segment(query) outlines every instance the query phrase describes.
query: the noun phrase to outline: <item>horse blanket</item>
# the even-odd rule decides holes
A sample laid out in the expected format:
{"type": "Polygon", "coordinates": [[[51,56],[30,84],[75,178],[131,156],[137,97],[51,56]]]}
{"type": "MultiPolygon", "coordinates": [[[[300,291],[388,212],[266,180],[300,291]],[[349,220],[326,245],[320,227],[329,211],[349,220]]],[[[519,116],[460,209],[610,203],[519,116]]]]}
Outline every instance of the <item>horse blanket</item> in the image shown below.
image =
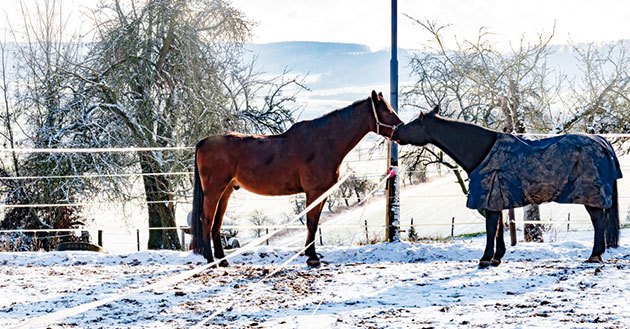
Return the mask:
{"type": "Polygon", "coordinates": [[[467,207],[474,209],[486,209],[496,211],[519,207],[529,204],[540,204],[545,202],[574,203],[606,209],[611,207],[615,181],[622,177],[618,159],[610,143],[599,135],[575,134],[560,135],[539,140],[529,140],[509,134],[499,133],[496,142],[479,166],[469,174],[469,191],[467,207]]]}

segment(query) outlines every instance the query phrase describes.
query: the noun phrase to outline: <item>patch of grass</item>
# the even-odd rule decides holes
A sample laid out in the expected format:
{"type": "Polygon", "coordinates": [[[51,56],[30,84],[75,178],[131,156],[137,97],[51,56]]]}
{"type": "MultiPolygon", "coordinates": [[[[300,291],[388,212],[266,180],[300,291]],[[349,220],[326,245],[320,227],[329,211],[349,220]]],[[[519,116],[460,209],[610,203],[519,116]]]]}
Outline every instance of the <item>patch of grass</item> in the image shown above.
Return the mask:
{"type": "Polygon", "coordinates": [[[470,233],[465,234],[457,235],[453,238],[470,238],[484,236],[486,235],[486,232],[484,231],[480,232],[470,233]]]}

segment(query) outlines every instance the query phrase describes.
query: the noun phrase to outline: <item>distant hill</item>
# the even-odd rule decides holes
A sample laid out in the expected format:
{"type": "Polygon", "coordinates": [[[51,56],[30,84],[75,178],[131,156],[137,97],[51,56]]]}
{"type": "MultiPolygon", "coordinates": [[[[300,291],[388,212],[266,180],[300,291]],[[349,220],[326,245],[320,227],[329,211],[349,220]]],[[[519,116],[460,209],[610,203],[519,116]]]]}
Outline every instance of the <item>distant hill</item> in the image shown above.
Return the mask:
{"type": "MultiPolygon", "coordinates": [[[[248,56],[257,56],[257,64],[259,69],[271,74],[279,74],[285,69],[301,75],[310,74],[308,86],[317,89],[341,88],[352,86],[380,85],[389,84],[389,76],[390,54],[389,50],[371,51],[368,46],[357,44],[297,41],[263,44],[247,44],[248,56]]],[[[550,54],[547,59],[547,66],[570,76],[581,73],[577,67],[576,52],[572,46],[566,45],[552,45],[550,49],[550,54]]],[[[419,50],[399,49],[398,53],[399,69],[399,80],[401,84],[409,80],[410,70],[409,66],[410,58],[419,50]]],[[[600,44],[602,48],[610,47],[610,44],[600,44]]]]}
{"type": "MultiPolygon", "coordinates": [[[[248,44],[246,48],[251,56],[257,56],[257,66],[263,71],[273,74],[279,73],[286,69],[301,75],[309,75],[309,87],[316,89],[325,89],[364,85],[380,85],[389,83],[389,76],[390,54],[388,50],[371,51],[366,45],[354,44],[297,41],[262,44],[248,44]]],[[[406,78],[409,74],[405,67],[409,61],[409,54],[407,50],[401,49],[399,53],[399,75],[406,78]]]]}

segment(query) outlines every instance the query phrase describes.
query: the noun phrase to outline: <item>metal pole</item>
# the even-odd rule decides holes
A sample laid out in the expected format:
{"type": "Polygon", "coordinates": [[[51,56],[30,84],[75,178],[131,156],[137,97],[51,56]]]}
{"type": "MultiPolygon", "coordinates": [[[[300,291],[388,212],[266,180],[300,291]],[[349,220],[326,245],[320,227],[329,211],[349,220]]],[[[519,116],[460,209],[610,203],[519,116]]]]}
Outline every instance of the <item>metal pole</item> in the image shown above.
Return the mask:
{"type": "Polygon", "coordinates": [[[102,230],[98,230],[97,233],[97,242],[98,246],[103,247],[103,232],[102,230]]]}
{"type": "MultiPolygon", "coordinates": [[[[388,242],[395,242],[400,241],[399,232],[399,202],[398,179],[398,146],[395,142],[389,141],[389,162],[388,167],[390,170],[391,175],[387,185],[386,226],[386,237],[388,242]]],[[[391,0],[391,49],[390,72],[390,103],[393,109],[398,112],[398,71],[397,48],[397,0],[391,0]]]]}
{"type": "Polygon", "coordinates": [[[321,227],[317,230],[319,230],[319,234],[320,246],[323,246],[323,242],[322,233],[321,227]]]}
{"type": "Polygon", "coordinates": [[[136,230],[137,246],[137,251],[140,251],[140,233],[139,229],[136,230]]]}

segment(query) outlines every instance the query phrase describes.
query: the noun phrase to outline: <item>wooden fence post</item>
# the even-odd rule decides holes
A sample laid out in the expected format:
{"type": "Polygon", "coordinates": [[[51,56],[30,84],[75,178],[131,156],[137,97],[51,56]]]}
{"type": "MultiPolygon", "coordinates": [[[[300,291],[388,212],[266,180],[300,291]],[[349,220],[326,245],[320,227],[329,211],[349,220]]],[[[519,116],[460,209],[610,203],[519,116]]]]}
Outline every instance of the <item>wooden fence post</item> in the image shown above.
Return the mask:
{"type": "MultiPolygon", "coordinates": [[[[508,223],[510,234],[511,246],[515,246],[517,243],[517,236],[516,229],[515,214],[514,209],[509,209],[508,212],[508,223]]],[[[503,232],[500,233],[503,234],[503,232]]]]}

